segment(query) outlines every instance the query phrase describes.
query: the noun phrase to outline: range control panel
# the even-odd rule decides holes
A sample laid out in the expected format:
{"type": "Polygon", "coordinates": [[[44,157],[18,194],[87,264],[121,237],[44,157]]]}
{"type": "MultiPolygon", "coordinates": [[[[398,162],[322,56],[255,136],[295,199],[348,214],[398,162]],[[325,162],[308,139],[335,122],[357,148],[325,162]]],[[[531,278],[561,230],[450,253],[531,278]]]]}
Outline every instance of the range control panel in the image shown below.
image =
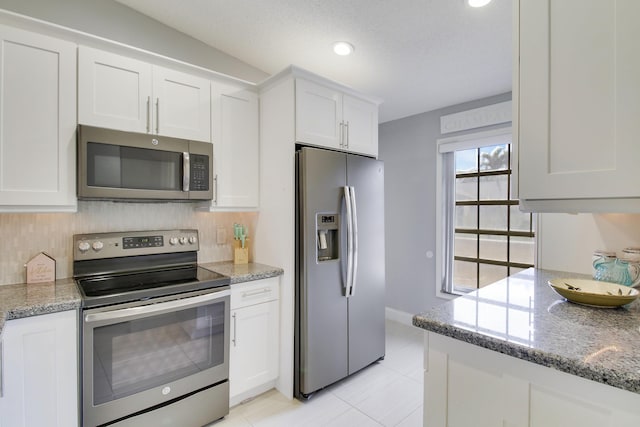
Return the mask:
{"type": "Polygon", "coordinates": [[[138,255],[143,255],[195,251],[199,249],[198,231],[193,229],[142,231],[82,234],[73,236],[74,252],[74,261],[110,258],[138,255]]]}
{"type": "Polygon", "coordinates": [[[122,239],[123,245],[123,249],[147,248],[152,247],[160,247],[164,246],[164,241],[163,236],[152,236],[130,237],[125,237],[122,239]]]}

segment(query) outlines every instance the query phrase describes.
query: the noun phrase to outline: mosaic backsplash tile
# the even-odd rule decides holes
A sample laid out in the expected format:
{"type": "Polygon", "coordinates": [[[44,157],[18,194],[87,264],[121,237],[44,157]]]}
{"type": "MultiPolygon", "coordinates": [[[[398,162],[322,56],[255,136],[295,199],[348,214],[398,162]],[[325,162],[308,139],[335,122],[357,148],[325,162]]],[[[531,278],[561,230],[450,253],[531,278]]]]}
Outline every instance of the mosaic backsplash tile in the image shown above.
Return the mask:
{"type": "Polygon", "coordinates": [[[56,275],[58,279],[72,276],[72,236],[76,234],[100,232],[151,230],[185,228],[199,229],[200,245],[198,259],[200,263],[232,260],[233,224],[237,222],[248,226],[250,238],[254,237],[258,214],[254,212],[228,212],[212,213],[195,211],[193,205],[188,203],[124,203],[97,201],[78,202],[78,213],[40,213],[26,214],[0,213],[0,284],[22,283],[25,279],[24,264],[35,255],[44,251],[56,260],[56,275]],[[216,244],[218,228],[225,229],[226,244],[216,244]]]}

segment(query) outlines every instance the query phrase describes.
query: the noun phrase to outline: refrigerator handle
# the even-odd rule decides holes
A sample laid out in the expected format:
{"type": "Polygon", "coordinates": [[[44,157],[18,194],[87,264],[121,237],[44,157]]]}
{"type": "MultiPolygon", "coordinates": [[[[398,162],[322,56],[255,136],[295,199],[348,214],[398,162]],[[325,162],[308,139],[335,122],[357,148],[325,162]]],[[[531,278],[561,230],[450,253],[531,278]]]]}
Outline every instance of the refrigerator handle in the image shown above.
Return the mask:
{"type": "Polygon", "coordinates": [[[346,208],[347,230],[347,270],[345,288],[345,296],[349,297],[351,293],[352,280],[353,274],[353,237],[352,233],[353,227],[353,223],[351,195],[350,187],[344,186],[343,188],[346,208]]]}
{"type": "Polygon", "coordinates": [[[352,208],[351,207],[352,221],[352,265],[351,290],[349,295],[352,296],[355,294],[355,290],[357,279],[358,241],[358,226],[356,204],[356,200],[355,187],[351,186],[350,188],[350,192],[352,208]]]}

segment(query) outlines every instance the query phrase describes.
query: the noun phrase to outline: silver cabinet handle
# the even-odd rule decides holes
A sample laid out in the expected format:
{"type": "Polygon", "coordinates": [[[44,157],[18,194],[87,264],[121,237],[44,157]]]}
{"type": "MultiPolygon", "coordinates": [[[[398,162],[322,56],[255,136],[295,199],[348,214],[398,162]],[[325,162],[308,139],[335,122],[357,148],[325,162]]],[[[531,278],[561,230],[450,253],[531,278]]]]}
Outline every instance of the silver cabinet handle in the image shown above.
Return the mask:
{"type": "Polygon", "coordinates": [[[148,133],[152,132],[151,131],[151,99],[149,95],[147,98],[147,103],[146,105],[147,109],[146,114],[147,112],[147,118],[146,122],[147,128],[146,126],[147,132],[148,133]]]}
{"type": "Polygon", "coordinates": [[[342,147],[344,146],[344,121],[341,121],[340,124],[340,129],[339,142],[339,146],[342,147]]]}
{"type": "Polygon", "coordinates": [[[190,189],[190,156],[189,152],[184,152],[182,153],[183,161],[183,181],[182,183],[183,191],[188,192],[190,189]]]}
{"type": "Polygon", "coordinates": [[[351,291],[353,274],[353,236],[352,232],[353,226],[352,207],[350,187],[344,186],[343,188],[346,208],[347,226],[347,267],[345,296],[348,297],[351,295],[351,291]]]}
{"type": "Polygon", "coordinates": [[[252,291],[244,292],[242,295],[243,298],[251,297],[259,295],[266,294],[271,292],[271,288],[265,288],[261,289],[252,291]]]}
{"type": "Polygon", "coordinates": [[[225,290],[197,296],[160,303],[102,312],[86,314],[83,320],[87,323],[93,323],[103,321],[108,321],[119,320],[124,321],[128,319],[131,320],[142,317],[146,317],[150,314],[160,314],[175,311],[181,309],[193,308],[202,305],[204,305],[216,300],[222,300],[230,294],[229,290],[225,290]]]}
{"type": "Polygon", "coordinates": [[[351,291],[350,296],[354,296],[357,281],[358,247],[358,226],[356,204],[356,200],[355,187],[351,186],[350,190],[352,209],[352,229],[353,251],[352,272],[351,287],[351,291]]]}
{"type": "Polygon", "coordinates": [[[159,131],[160,111],[159,102],[159,98],[157,98],[156,101],[156,134],[157,134],[161,133],[159,131]]]}
{"type": "Polygon", "coordinates": [[[213,203],[217,204],[218,188],[218,177],[216,173],[214,176],[214,196],[213,203]]]}
{"type": "Polygon", "coordinates": [[[234,312],[233,316],[232,314],[233,322],[233,335],[232,342],[235,348],[236,346],[236,341],[237,323],[237,313],[234,312]]]}
{"type": "Polygon", "coordinates": [[[346,136],[346,148],[349,148],[349,132],[350,134],[349,125],[349,121],[347,121],[345,126],[346,130],[345,132],[346,136]]]}

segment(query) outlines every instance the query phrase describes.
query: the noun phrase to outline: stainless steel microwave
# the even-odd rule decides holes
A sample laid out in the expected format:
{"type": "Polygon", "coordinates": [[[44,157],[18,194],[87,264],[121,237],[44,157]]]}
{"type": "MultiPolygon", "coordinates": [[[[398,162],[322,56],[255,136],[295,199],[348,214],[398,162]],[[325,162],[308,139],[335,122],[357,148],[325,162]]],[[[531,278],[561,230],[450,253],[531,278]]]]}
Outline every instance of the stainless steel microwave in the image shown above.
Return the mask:
{"type": "Polygon", "coordinates": [[[94,127],[79,124],[78,130],[77,199],[119,200],[188,201],[211,200],[213,196],[213,144],[141,133],[126,132],[94,127]]]}

